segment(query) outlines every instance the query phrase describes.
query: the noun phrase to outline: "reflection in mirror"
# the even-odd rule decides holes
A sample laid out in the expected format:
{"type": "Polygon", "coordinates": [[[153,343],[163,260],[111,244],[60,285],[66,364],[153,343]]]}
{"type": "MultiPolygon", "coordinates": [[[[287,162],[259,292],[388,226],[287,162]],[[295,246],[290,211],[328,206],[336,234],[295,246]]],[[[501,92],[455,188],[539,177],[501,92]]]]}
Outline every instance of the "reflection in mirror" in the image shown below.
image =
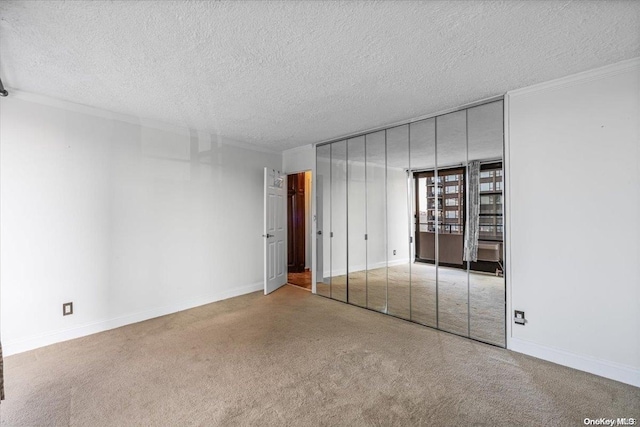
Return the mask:
{"type": "Polygon", "coordinates": [[[437,117],[436,122],[437,153],[436,206],[438,221],[436,241],[437,251],[438,307],[438,328],[461,335],[468,336],[468,274],[463,257],[463,244],[465,213],[465,170],[467,153],[466,132],[466,111],[464,110],[437,117]]]}
{"type": "Polygon", "coordinates": [[[322,295],[500,346],[505,346],[505,310],[503,194],[503,101],[497,101],[432,118],[317,147],[316,183],[317,223],[317,293],[322,295]]]}
{"type": "Polygon", "coordinates": [[[330,234],[331,248],[331,298],[346,302],[347,300],[347,245],[347,145],[345,140],[331,144],[331,230],[330,234]]]}
{"type": "Polygon", "coordinates": [[[317,250],[316,269],[316,293],[326,297],[330,297],[330,278],[331,274],[330,261],[331,261],[330,252],[331,248],[330,241],[331,196],[330,191],[330,162],[331,144],[317,146],[316,157],[316,220],[317,224],[316,237],[317,250]]]}
{"type": "Polygon", "coordinates": [[[367,308],[382,312],[387,312],[387,274],[386,237],[387,233],[386,220],[386,165],[385,132],[382,131],[366,135],[366,183],[367,249],[367,308]]]}
{"type": "Polygon", "coordinates": [[[388,305],[388,313],[401,318],[410,319],[411,315],[411,267],[409,238],[410,234],[409,189],[408,171],[409,167],[409,125],[405,125],[387,129],[387,227],[388,243],[387,248],[388,270],[388,289],[387,293],[388,305]]]}
{"type": "Polygon", "coordinates": [[[472,228],[474,221],[478,228],[478,239],[467,243],[471,251],[469,267],[469,313],[470,337],[505,347],[505,289],[503,251],[504,245],[503,222],[503,162],[503,102],[499,101],[468,109],[469,211],[468,222],[472,228]],[[477,179],[473,179],[474,161],[479,161],[477,179]],[[471,186],[476,186],[475,192],[471,186]]]}
{"type": "Polygon", "coordinates": [[[412,211],[415,222],[413,229],[414,241],[414,262],[411,268],[411,320],[432,327],[437,327],[435,247],[435,232],[436,228],[435,207],[436,195],[435,178],[435,118],[415,122],[410,124],[410,160],[411,170],[421,172],[414,172],[414,192],[411,198],[414,202],[412,211]]]}
{"type": "Polygon", "coordinates": [[[365,137],[361,136],[347,141],[348,171],[347,175],[348,179],[348,302],[355,305],[366,307],[366,243],[365,236],[366,232],[365,175],[365,137]]]}

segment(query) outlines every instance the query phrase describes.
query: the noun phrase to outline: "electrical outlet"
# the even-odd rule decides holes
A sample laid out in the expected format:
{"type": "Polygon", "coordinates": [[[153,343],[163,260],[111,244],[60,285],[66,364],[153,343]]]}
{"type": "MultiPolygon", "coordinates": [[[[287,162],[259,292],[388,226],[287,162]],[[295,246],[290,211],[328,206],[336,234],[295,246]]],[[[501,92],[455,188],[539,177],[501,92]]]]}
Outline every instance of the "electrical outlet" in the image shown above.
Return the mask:
{"type": "Polygon", "coordinates": [[[63,316],[65,316],[73,314],[73,302],[69,302],[67,303],[63,303],[63,316]]]}
{"type": "Polygon", "coordinates": [[[514,310],[514,321],[516,324],[523,325],[527,322],[525,318],[525,312],[523,311],[514,310]]]}
{"type": "Polygon", "coordinates": [[[396,255],[396,250],[393,250],[393,255],[396,255]]]}

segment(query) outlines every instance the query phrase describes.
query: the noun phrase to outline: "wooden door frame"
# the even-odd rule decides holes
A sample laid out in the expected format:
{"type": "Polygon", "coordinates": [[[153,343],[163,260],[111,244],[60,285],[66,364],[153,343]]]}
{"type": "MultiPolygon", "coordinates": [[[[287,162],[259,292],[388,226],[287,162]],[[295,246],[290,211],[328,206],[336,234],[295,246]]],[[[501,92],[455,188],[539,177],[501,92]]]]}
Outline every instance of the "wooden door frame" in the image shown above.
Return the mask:
{"type": "Polygon", "coordinates": [[[316,242],[317,237],[316,204],[316,200],[315,200],[317,192],[315,175],[316,171],[316,150],[314,144],[313,149],[313,167],[306,169],[297,169],[289,170],[285,168],[283,174],[289,175],[299,173],[309,173],[310,175],[311,184],[309,188],[309,208],[308,215],[310,219],[309,224],[309,236],[311,244],[310,262],[308,263],[312,277],[312,288],[311,292],[315,294],[316,290],[317,247],[316,242]]]}
{"type": "Polygon", "coordinates": [[[308,213],[306,204],[308,195],[305,190],[306,184],[306,175],[303,171],[297,173],[287,174],[287,226],[288,230],[287,251],[287,272],[304,272],[306,263],[306,253],[308,236],[306,236],[307,226],[307,218],[308,213]]]}

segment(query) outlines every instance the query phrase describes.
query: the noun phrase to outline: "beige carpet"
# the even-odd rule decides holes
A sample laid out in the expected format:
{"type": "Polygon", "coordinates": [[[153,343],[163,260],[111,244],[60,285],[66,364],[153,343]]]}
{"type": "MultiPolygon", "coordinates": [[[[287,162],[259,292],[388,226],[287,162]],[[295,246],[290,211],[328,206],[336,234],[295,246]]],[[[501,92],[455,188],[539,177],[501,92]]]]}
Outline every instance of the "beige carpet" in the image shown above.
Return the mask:
{"type": "Polygon", "coordinates": [[[585,417],[640,417],[640,389],[633,387],[321,297],[290,285],[268,296],[255,293],[6,358],[5,365],[7,400],[0,406],[2,426],[72,425],[81,426],[292,425],[395,425],[580,426],[585,417]]]}
{"type": "MultiPolygon", "coordinates": [[[[504,278],[482,272],[468,272],[456,268],[438,267],[438,289],[436,306],[436,266],[424,263],[409,263],[396,266],[349,273],[348,299],[349,303],[389,314],[425,325],[505,347],[505,285],[504,278]]],[[[343,302],[347,302],[347,284],[346,275],[333,277],[317,284],[317,293],[343,302]]]]}

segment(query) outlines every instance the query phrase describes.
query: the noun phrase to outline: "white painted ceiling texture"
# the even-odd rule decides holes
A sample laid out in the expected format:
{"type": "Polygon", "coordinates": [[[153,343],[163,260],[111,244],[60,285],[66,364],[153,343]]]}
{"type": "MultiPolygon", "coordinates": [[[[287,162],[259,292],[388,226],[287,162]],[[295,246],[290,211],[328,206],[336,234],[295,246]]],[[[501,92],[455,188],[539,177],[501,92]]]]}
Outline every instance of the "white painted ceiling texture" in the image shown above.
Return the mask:
{"type": "Polygon", "coordinates": [[[518,88],[630,58],[640,56],[640,1],[598,1],[302,2],[75,1],[71,2],[5,1],[0,4],[0,75],[7,87],[144,118],[162,121],[208,132],[226,138],[278,150],[304,145],[451,108],[518,88]]]}

